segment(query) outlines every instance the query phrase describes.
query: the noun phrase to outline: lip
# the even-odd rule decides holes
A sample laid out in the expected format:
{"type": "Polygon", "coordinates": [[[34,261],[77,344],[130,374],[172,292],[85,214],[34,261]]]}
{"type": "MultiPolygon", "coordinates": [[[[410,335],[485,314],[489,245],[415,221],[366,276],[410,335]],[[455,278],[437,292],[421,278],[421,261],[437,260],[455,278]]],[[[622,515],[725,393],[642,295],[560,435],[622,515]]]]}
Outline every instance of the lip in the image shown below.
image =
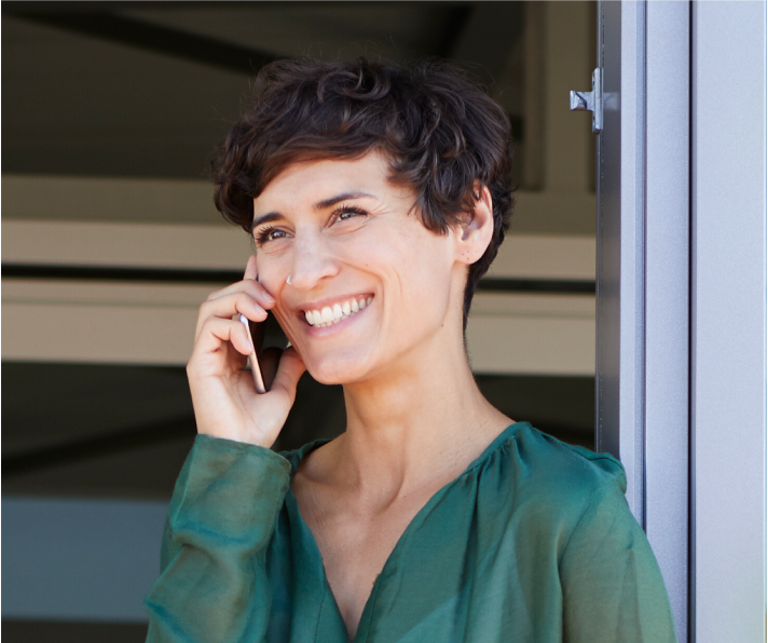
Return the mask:
{"type": "Polygon", "coordinates": [[[358,293],[328,297],[323,299],[307,302],[295,305],[294,307],[301,314],[308,310],[322,309],[324,307],[331,307],[336,303],[341,304],[347,300],[374,297],[374,292],[360,292],[358,293]]]}
{"type": "Polygon", "coordinates": [[[348,324],[352,318],[357,316],[369,306],[375,297],[372,292],[363,292],[358,294],[330,297],[302,304],[296,307],[301,326],[314,334],[324,334],[329,331],[340,329],[348,324]],[[328,319],[324,322],[319,322],[320,325],[309,323],[306,318],[306,314],[311,311],[316,317],[326,309],[326,314],[336,306],[343,311],[350,310],[344,305],[351,302],[356,302],[350,307],[352,312],[342,312],[343,316],[335,321],[328,319]],[[357,310],[357,302],[367,302],[357,310]]]}

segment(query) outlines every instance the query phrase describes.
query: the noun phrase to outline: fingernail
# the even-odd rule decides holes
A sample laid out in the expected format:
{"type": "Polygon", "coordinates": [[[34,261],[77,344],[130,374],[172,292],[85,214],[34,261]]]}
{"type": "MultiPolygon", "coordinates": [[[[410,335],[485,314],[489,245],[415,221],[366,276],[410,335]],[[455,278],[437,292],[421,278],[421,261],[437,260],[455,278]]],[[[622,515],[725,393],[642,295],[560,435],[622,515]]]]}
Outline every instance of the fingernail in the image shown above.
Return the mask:
{"type": "Polygon", "coordinates": [[[240,314],[239,318],[240,322],[245,326],[247,338],[250,346],[251,351],[255,350],[252,337],[248,318],[244,314],[240,314]]]}

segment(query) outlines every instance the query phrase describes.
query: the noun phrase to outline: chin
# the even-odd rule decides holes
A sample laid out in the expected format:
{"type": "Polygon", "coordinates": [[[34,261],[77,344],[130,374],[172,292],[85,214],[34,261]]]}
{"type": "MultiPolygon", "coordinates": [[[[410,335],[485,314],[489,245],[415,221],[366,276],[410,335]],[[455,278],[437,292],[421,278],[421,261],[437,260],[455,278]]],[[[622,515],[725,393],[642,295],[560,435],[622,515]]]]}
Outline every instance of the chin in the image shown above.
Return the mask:
{"type": "Polygon", "coordinates": [[[325,356],[316,359],[308,358],[304,359],[307,370],[315,381],[325,385],[342,385],[347,384],[365,379],[367,374],[370,369],[366,367],[364,358],[349,356],[345,358],[325,356]]]}
{"type": "Polygon", "coordinates": [[[347,378],[338,377],[317,373],[312,371],[308,369],[309,374],[311,375],[314,380],[323,385],[330,386],[339,385],[343,385],[348,383],[347,378]]]}
{"type": "Polygon", "coordinates": [[[322,367],[314,365],[306,368],[310,375],[319,383],[326,385],[342,385],[347,384],[358,379],[349,369],[325,366],[322,367]]]}
{"type": "Polygon", "coordinates": [[[307,370],[313,379],[320,384],[327,386],[333,386],[340,385],[342,387],[351,383],[350,379],[347,377],[328,375],[307,370]]]}

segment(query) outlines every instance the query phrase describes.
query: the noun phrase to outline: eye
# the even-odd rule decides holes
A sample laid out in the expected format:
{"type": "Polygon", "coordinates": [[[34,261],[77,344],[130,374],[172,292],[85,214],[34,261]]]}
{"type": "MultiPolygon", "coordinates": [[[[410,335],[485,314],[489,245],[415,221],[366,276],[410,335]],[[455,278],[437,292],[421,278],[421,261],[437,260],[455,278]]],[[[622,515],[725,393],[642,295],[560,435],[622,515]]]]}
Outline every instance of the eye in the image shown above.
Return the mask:
{"type": "Polygon", "coordinates": [[[333,214],[336,221],[343,221],[367,215],[367,212],[361,208],[354,206],[344,205],[335,210],[333,214]]]}
{"type": "Polygon", "coordinates": [[[283,238],[287,238],[289,235],[286,231],[278,228],[267,227],[259,230],[255,233],[254,238],[257,246],[261,246],[268,242],[283,238]]]}

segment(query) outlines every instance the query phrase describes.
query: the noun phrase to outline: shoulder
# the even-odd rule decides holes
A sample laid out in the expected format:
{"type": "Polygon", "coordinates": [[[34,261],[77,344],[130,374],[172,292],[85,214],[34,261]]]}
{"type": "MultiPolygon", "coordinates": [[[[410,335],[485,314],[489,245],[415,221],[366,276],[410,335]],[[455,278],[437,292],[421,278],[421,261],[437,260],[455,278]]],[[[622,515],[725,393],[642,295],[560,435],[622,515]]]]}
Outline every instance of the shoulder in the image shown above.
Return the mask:
{"type": "Polygon", "coordinates": [[[536,519],[548,523],[555,523],[566,531],[573,529],[589,506],[606,495],[623,497],[626,487],[626,478],[623,467],[618,460],[609,454],[592,452],[584,448],[566,444],[534,428],[529,423],[519,423],[507,429],[494,449],[477,463],[478,482],[487,494],[496,496],[505,513],[523,512],[536,519]]]}
{"type": "Polygon", "coordinates": [[[290,477],[294,477],[303,461],[307,460],[310,455],[321,447],[331,443],[332,439],[322,438],[310,442],[297,449],[293,450],[280,452],[280,455],[287,460],[290,466],[290,477]]]}
{"type": "Polygon", "coordinates": [[[626,476],[622,465],[615,457],[606,453],[597,453],[582,447],[567,444],[536,429],[526,422],[520,422],[510,427],[503,433],[494,449],[477,464],[481,466],[502,467],[515,477],[518,485],[544,485],[554,491],[586,491],[609,484],[618,485],[623,493],[626,489],[626,476]]]}

